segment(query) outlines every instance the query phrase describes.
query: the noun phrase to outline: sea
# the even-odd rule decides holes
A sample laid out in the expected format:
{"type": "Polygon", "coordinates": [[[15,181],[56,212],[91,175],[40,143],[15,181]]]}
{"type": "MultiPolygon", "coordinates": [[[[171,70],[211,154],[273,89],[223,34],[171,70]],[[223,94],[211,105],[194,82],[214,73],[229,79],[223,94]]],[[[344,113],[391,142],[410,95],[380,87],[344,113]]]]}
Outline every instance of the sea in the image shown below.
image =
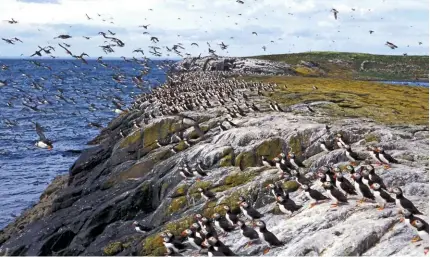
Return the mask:
{"type": "MultiPolygon", "coordinates": [[[[74,60],[24,60],[10,59],[0,61],[0,80],[7,80],[7,86],[0,86],[0,229],[5,227],[25,210],[36,204],[41,194],[55,177],[67,173],[69,168],[79,156],[75,153],[88,147],[87,142],[97,136],[100,129],[91,125],[95,123],[104,126],[116,116],[114,101],[120,103],[126,107],[132,102],[134,97],[162,84],[166,79],[167,61],[157,60],[148,61],[147,67],[133,61],[115,60],[102,60],[106,67],[94,60],[89,60],[87,64],[74,60]],[[35,148],[35,142],[39,139],[34,126],[36,121],[44,128],[46,137],[53,141],[54,148],[50,150],[35,148]],[[148,74],[143,77],[143,85],[136,86],[130,78],[140,74],[140,70],[146,70],[148,74]],[[122,82],[117,82],[112,78],[123,77],[122,82]]],[[[428,83],[407,82],[407,85],[428,87],[428,83]]],[[[398,84],[405,82],[384,81],[384,83],[398,84]]]]}
{"type": "Polygon", "coordinates": [[[0,61],[0,80],[8,82],[6,86],[0,86],[0,230],[15,219],[24,210],[36,204],[41,194],[52,180],[58,175],[67,173],[69,168],[78,157],[77,152],[89,147],[86,143],[97,136],[100,130],[96,124],[104,126],[119,114],[114,112],[116,106],[112,101],[122,104],[125,108],[132,102],[134,97],[148,91],[164,82],[169,61],[149,60],[145,66],[132,61],[116,60],[103,60],[104,67],[95,60],[88,60],[88,64],[75,60],[39,60],[35,59],[27,60],[8,59],[0,61]],[[39,123],[44,129],[46,137],[53,141],[54,148],[50,150],[36,148],[35,143],[39,138],[35,129],[35,122],[39,123]],[[143,84],[135,85],[131,78],[140,74],[143,69],[147,73],[143,78],[143,84]],[[114,80],[113,76],[122,78],[120,83],[114,80]]]}

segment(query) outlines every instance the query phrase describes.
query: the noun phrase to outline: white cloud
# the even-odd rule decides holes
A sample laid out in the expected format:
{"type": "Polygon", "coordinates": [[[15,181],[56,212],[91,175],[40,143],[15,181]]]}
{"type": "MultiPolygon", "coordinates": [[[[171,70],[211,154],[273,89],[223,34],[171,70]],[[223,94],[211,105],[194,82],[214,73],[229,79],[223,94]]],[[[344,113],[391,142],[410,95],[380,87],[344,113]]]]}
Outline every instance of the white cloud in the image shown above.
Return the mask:
{"type": "MultiPolygon", "coordinates": [[[[402,54],[404,52],[411,54],[428,54],[428,0],[422,0],[334,0],[243,0],[245,4],[240,4],[233,0],[64,0],[60,0],[56,3],[32,3],[13,0],[0,0],[0,20],[15,19],[20,23],[11,25],[6,22],[0,22],[0,36],[4,38],[18,37],[23,39],[24,44],[8,45],[4,42],[0,42],[0,56],[15,56],[32,54],[38,45],[56,44],[55,35],[70,33],[74,37],[68,41],[72,46],[72,52],[79,53],[84,51],[94,57],[104,54],[98,46],[103,44],[103,38],[96,32],[110,30],[116,32],[118,37],[126,43],[125,48],[116,48],[115,56],[132,56],[132,50],[140,47],[147,51],[151,43],[148,35],[142,35],[143,29],[137,26],[149,24],[148,32],[160,38],[159,47],[170,46],[181,41],[186,47],[185,52],[195,55],[208,53],[206,41],[221,55],[236,55],[234,56],[295,52],[314,50],[343,51],[402,54]],[[393,51],[383,45],[387,40],[399,45],[398,49],[393,51]],[[230,47],[224,52],[216,45],[222,41],[230,47]],[[330,12],[331,8],[336,8],[339,12],[337,21],[330,12]],[[199,48],[189,46],[193,41],[199,44],[199,48]],[[92,36],[91,40],[86,40],[81,36],[92,36]],[[374,30],[375,34],[369,35],[368,30],[374,30]],[[87,20],[85,13],[94,19],[87,20]],[[262,49],[263,45],[267,47],[266,53],[262,49]],[[253,30],[257,32],[258,36],[252,35],[253,30]],[[420,40],[423,44],[417,45],[420,40]]],[[[64,52],[57,50],[56,55],[65,56],[64,52]]],[[[164,48],[163,55],[167,53],[164,48]]]]}

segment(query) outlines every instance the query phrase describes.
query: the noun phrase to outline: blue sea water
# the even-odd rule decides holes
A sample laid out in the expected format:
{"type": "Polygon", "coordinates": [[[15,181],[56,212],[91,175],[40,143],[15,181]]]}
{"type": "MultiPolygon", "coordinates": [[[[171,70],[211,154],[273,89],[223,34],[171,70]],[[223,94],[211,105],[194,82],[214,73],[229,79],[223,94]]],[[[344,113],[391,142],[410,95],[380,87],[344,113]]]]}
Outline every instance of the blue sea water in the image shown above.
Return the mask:
{"type": "Polygon", "coordinates": [[[380,82],[388,84],[398,85],[413,86],[429,87],[429,82],[413,81],[380,81],[380,82]]]}
{"type": "Polygon", "coordinates": [[[71,60],[35,60],[43,66],[49,66],[50,69],[35,65],[27,60],[0,60],[0,80],[7,80],[8,84],[0,88],[0,230],[4,227],[25,209],[35,204],[38,200],[40,195],[54,177],[60,174],[65,174],[78,156],[74,154],[70,154],[67,150],[81,150],[90,146],[85,145],[99,133],[99,129],[89,126],[90,121],[104,125],[117,115],[114,111],[115,107],[112,101],[115,97],[126,106],[132,102],[133,97],[147,90],[164,82],[166,68],[160,67],[161,61],[150,61],[148,65],[148,75],[144,77],[145,82],[143,86],[139,88],[130,80],[146,67],[136,63],[120,60],[102,61],[109,66],[104,68],[94,60],[87,65],[79,61],[71,60]],[[50,151],[34,147],[38,137],[35,130],[35,125],[31,122],[37,122],[42,125],[48,138],[54,141],[54,149],[50,151]],[[111,76],[121,74],[125,76],[124,83],[115,82],[111,76]],[[23,105],[23,101],[32,106],[38,105],[35,111],[23,105]],[[50,103],[42,103],[41,99],[45,99],[50,103]],[[8,66],[1,69],[2,65],[8,66]]]}

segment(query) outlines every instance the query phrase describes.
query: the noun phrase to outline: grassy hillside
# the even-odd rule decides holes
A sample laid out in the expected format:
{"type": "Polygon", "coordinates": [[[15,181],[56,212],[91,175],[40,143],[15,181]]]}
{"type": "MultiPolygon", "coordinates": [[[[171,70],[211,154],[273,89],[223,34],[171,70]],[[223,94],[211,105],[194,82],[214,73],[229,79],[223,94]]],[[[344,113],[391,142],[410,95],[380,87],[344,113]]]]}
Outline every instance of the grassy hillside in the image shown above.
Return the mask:
{"type": "Polygon", "coordinates": [[[410,56],[378,55],[358,53],[322,52],[307,52],[305,53],[256,56],[251,57],[253,58],[285,62],[292,65],[299,75],[315,77],[329,77],[368,80],[428,80],[429,66],[429,56],[410,56]]]}
{"type": "Polygon", "coordinates": [[[407,124],[428,125],[429,113],[429,89],[424,87],[420,87],[392,85],[374,82],[360,81],[343,79],[327,78],[289,77],[274,76],[272,77],[252,77],[246,78],[255,81],[263,81],[277,84],[278,86],[275,92],[266,92],[267,96],[278,103],[282,106],[287,107],[296,104],[323,101],[330,102],[330,104],[318,105],[311,107],[318,113],[324,113],[334,118],[357,117],[363,117],[370,118],[381,123],[392,125],[407,124]]]}

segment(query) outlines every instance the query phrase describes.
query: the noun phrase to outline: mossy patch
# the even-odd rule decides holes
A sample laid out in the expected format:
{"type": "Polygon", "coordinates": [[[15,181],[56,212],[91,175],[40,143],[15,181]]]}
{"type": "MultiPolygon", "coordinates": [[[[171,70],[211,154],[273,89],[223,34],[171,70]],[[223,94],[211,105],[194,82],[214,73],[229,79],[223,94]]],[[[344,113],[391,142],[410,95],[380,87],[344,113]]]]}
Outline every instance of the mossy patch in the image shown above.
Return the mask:
{"type": "Polygon", "coordinates": [[[252,181],[252,179],[258,175],[256,172],[252,171],[247,171],[249,172],[237,172],[232,174],[225,177],[224,182],[225,185],[228,185],[232,187],[245,184],[251,181],[252,181]]]}
{"type": "Polygon", "coordinates": [[[375,134],[374,134],[370,133],[372,134],[367,134],[365,135],[365,139],[366,143],[373,142],[380,142],[380,136],[375,134]]]}
{"type": "Polygon", "coordinates": [[[161,237],[157,234],[156,234],[146,238],[143,242],[142,252],[141,255],[146,256],[163,256],[166,251],[164,246],[162,237],[161,237]]]}
{"type": "Polygon", "coordinates": [[[155,123],[150,126],[145,128],[143,134],[143,138],[144,146],[147,147],[154,145],[156,139],[161,140],[162,140],[166,138],[167,136],[176,131],[180,128],[180,123],[176,122],[178,121],[174,119],[165,118],[155,123]]]}
{"type": "Polygon", "coordinates": [[[120,148],[123,148],[142,141],[143,134],[141,130],[138,130],[129,135],[121,141],[120,146],[120,148]]]}
{"type": "Polygon", "coordinates": [[[123,246],[121,242],[115,242],[111,243],[103,248],[103,254],[106,256],[113,256],[122,251],[123,250],[123,246]]]}
{"type": "Polygon", "coordinates": [[[249,167],[253,167],[257,165],[257,162],[255,154],[251,152],[241,152],[235,159],[235,166],[239,166],[245,169],[249,167]]]}
{"type": "Polygon", "coordinates": [[[211,182],[207,181],[199,181],[195,183],[194,184],[189,190],[190,194],[198,193],[200,196],[200,193],[198,192],[198,188],[208,189],[211,185],[211,182]]]}
{"type": "Polygon", "coordinates": [[[290,180],[291,181],[287,181],[283,183],[283,188],[284,190],[288,190],[289,192],[293,192],[298,190],[300,186],[296,181],[290,180]]]}
{"type": "Polygon", "coordinates": [[[290,137],[288,146],[291,151],[297,156],[301,156],[309,145],[310,139],[312,132],[310,131],[305,130],[305,131],[300,132],[290,137]]]}
{"type": "Polygon", "coordinates": [[[180,141],[174,148],[175,150],[179,152],[180,151],[182,151],[186,149],[187,147],[188,149],[188,145],[183,141],[180,141]]]}
{"type": "Polygon", "coordinates": [[[172,196],[172,197],[176,197],[183,196],[187,193],[188,189],[188,186],[184,184],[185,185],[181,185],[176,188],[172,196]]]}
{"type": "Polygon", "coordinates": [[[231,154],[226,156],[221,159],[220,158],[219,165],[221,167],[233,166],[232,165],[232,156],[231,154]]]}
{"type": "Polygon", "coordinates": [[[182,218],[178,220],[170,222],[164,226],[165,230],[167,230],[174,234],[176,236],[180,236],[180,235],[183,231],[191,226],[194,221],[194,218],[191,216],[187,216],[189,217],[182,218]]]}
{"type": "Polygon", "coordinates": [[[173,199],[168,207],[167,211],[167,215],[169,215],[177,212],[184,208],[187,204],[187,199],[185,196],[181,196],[173,199]]]}
{"type": "Polygon", "coordinates": [[[267,156],[268,159],[272,159],[274,158],[282,152],[283,145],[283,141],[281,139],[277,138],[273,139],[272,139],[265,141],[259,145],[256,149],[256,152],[258,156],[263,156],[263,155],[267,156]]]}
{"type": "Polygon", "coordinates": [[[341,79],[325,78],[290,77],[278,76],[276,77],[266,77],[252,78],[252,80],[275,83],[279,85],[278,89],[269,97],[280,104],[288,106],[301,103],[309,103],[317,101],[332,102],[324,105],[316,105],[312,108],[333,118],[352,117],[363,117],[372,119],[381,123],[392,125],[399,124],[405,124],[428,125],[429,113],[429,89],[424,87],[417,87],[385,84],[374,82],[341,79]],[[314,91],[313,86],[319,88],[314,91]]]}

